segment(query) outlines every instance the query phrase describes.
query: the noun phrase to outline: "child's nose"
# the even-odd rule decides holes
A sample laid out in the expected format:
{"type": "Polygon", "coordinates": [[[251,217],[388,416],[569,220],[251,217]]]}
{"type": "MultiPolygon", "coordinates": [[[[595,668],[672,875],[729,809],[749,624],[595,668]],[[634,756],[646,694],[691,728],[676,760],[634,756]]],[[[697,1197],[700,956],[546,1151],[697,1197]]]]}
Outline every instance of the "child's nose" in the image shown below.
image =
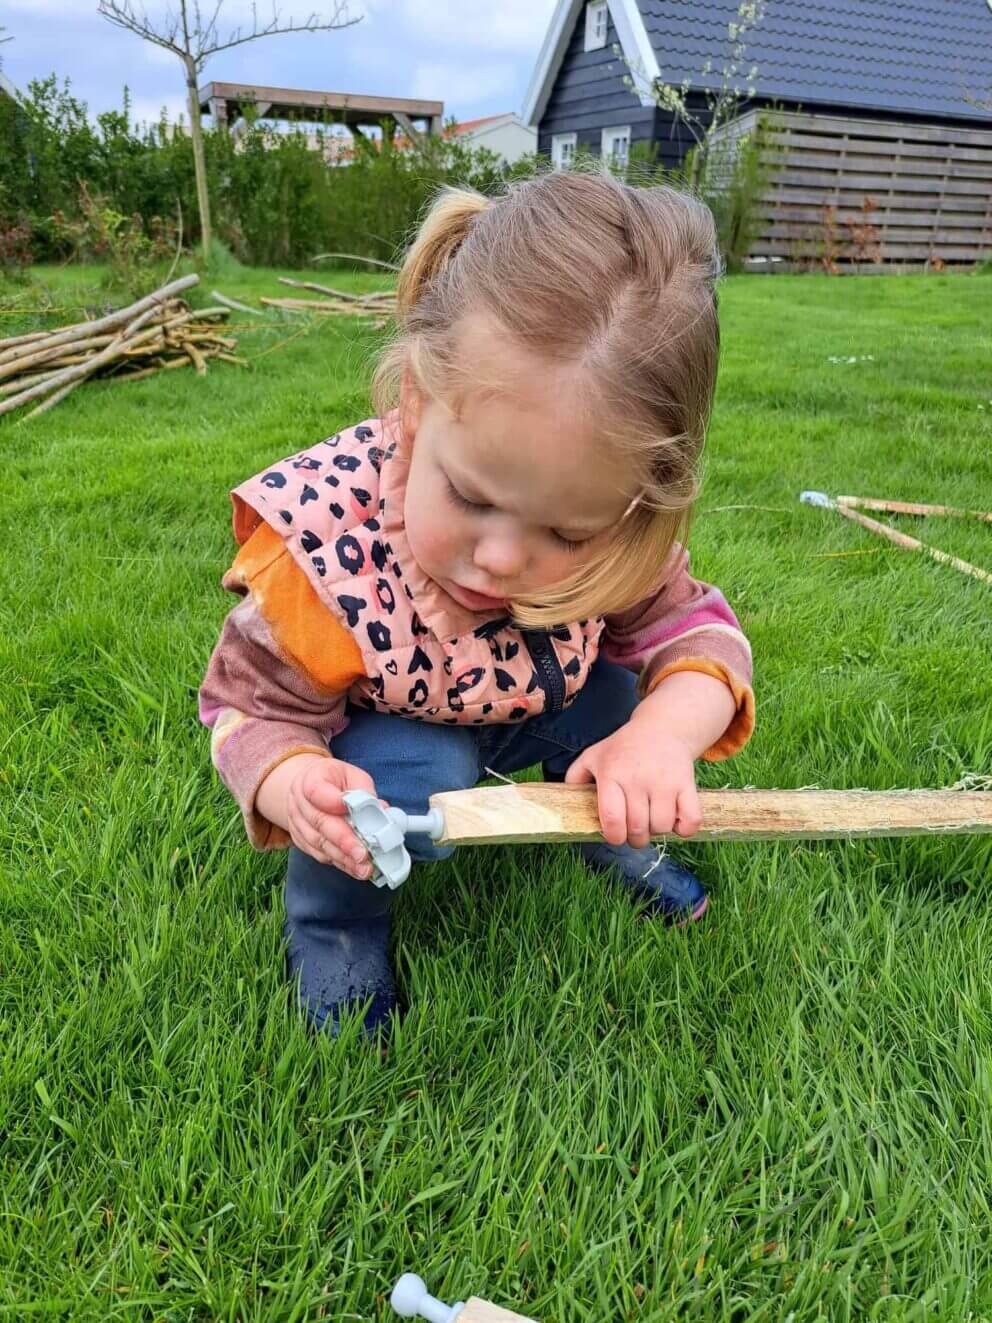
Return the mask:
{"type": "Polygon", "coordinates": [[[527,552],[522,540],[509,536],[497,536],[489,536],[476,544],[474,559],[476,566],[495,581],[509,580],[520,575],[527,566],[527,552]]]}

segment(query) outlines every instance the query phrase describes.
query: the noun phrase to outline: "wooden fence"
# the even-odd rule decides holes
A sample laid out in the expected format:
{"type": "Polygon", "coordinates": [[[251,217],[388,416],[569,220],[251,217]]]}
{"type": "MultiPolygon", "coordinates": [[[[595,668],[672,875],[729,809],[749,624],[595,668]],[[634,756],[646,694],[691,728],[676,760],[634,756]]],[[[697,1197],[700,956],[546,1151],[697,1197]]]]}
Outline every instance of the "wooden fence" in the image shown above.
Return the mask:
{"type": "Polygon", "coordinates": [[[992,129],[960,128],[852,118],[824,114],[752,110],[723,130],[728,144],[760,128],[761,157],[768,167],[768,182],[761,199],[748,264],[749,270],[900,270],[972,265],[992,259],[992,129]]]}

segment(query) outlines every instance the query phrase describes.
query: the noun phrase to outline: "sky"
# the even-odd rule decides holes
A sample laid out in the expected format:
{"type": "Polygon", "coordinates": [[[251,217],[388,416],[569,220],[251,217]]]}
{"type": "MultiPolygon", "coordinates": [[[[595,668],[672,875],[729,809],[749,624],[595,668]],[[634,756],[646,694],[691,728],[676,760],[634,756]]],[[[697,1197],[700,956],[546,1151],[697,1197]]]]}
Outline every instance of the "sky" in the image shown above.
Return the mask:
{"type": "MultiPolygon", "coordinates": [[[[361,20],[347,29],[328,33],[280,35],[218,54],[208,62],[199,82],[230,81],[327,91],[429,98],[445,102],[445,114],[461,120],[509,111],[520,111],[556,0],[347,0],[348,16],[361,20]]],[[[91,113],[120,108],[125,82],[130,90],[134,117],[140,121],[157,121],[164,106],[172,119],[184,110],[183,68],[175,56],[117,28],[97,14],[97,0],[0,0],[0,24],[14,40],[0,47],[3,74],[19,87],[52,73],[70,80],[74,95],[86,102],[91,113]]],[[[252,20],[250,0],[224,0],[218,27],[222,33],[252,20]]],[[[301,19],[316,10],[326,14],[334,0],[276,0],[280,16],[301,19]]],[[[166,0],[147,0],[144,10],[157,27],[169,10],[166,0]]],[[[271,17],[273,0],[258,0],[261,22],[271,17]]]]}

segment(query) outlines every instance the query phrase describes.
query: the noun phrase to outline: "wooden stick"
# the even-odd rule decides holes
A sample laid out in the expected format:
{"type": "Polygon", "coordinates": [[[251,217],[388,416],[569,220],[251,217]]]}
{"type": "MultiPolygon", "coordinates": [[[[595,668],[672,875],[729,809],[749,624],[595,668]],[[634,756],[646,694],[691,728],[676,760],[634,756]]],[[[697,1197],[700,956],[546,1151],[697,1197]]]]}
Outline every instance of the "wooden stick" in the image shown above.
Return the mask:
{"type": "Polygon", "coordinates": [[[36,332],[28,333],[17,336],[0,339],[0,351],[5,351],[9,349],[29,342],[41,340],[47,337],[52,331],[38,331],[36,332]]]}
{"type": "Polygon", "coordinates": [[[966,574],[992,584],[992,574],[950,554],[859,513],[854,509],[835,503],[835,507],[841,515],[906,550],[918,550],[940,563],[947,564],[966,574]]]}
{"type": "Polygon", "coordinates": [[[373,258],[355,254],[340,252],[329,252],[311,257],[310,262],[317,262],[330,258],[344,258],[377,266],[396,272],[400,270],[399,266],[373,258]]]}
{"type": "MultiPolygon", "coordinates": [[[[79,337],[80,330],[88,336],[92,336],[128,323],[149,308],[155,308],[176,294],[197,284],[200,276],[191,274],[174,281],[133,304],[92,322],[82,323],[53,333],[45,347],[52,347],[79,337]]],[[[18,347],[0,354],[0,363],[8,361],[10,357],[19,357],[18,347]]]]}
{"type": "Polygon", "coordinates": [[[219,303],[231,309],[247,313],[254,317],[263,317],[264,313],[243,303],[228,297],[213,289],[209,295],[219,303]]]}
{"type": "Polygon", "coordinates": [[[16,376],[23,372],[32,370],[67,355],[104,347],[115,339],[114,334],[110,333],[75,340],[52,346],[41,344],[35,347],[35,352],[25,353],[22,357],[0,365],[0,380],[16,376]]]}
{"type": "MultiPolygon", "coordinates": [[[[87,358],[84,363],[68,368],[49,381],[42,382],[17,396],[13,396],[0,405],[0,413],[6,412],[41,395],[45,395],[56,386],[60,387],[50,397],[19,421],[18,425],[54,406],[100,367],[116,358],[129,337],[136,334],[145,323],[157,315],[159,309],[153,304],[129,321],[112,344],[87,358]]],[[[143,333],[147,337],[154,337],[159,332],[156,326],[143,333]]]]}
{"type": "Polygon", "coordinates": [[[280,283],[289,286],[308,290],[347,302],[356,302],[361,300],[362,295],[342,291],[314,282],[305,282],[287,278],[278,278],[280,283]]]}
{"type": "MultiPolygon", "coordinates": [[[[703,824],[695,840],[807,840],[894,836],[992,833],[992,793],[979,791],[915,790],[880,791],[764,790],[702,790],[703,824]]],[[[529,782],[434,794],[429,804],[441,810],[446,827],[439,843],[455,845],[602,840],[595,787],[529,782]]],[[[678,840],[674,834],[653,837],[657,840],[678,840]]]]}
{"type": "Polygon", "coordinates": [[[992,513],[976,511],[944,506],[883,500],[853,496],[837,496],[836,505],[848,508],[858,508],[910,515],[926,516],[930,515],[941,516],[974,518],[986,522],[992,523],[992,513]]]}
{"type": "Polygon", "coordinates": [[[185,341],[183,349],[192,362],[198,375],[205,375],[207,371],[207,365],[203,355],[191,341],[185,341]]]}
{"type": "Polygon", "coordinates": [[[457,1316],[456,1323],[536,1323],[533,1319],[515,1313],[476,1297],[470,1297],[457,1316]]]}
{"type": "Polygon", "coordinates": [[[260,302],[264,305],[299,313],[314,312],[322,315],[335,314],[360,317],[367,316],[381,316],[383,308],[357,304],[346,304],[331,300],[313,299],[275,298],[260,297],[260,302]]]}

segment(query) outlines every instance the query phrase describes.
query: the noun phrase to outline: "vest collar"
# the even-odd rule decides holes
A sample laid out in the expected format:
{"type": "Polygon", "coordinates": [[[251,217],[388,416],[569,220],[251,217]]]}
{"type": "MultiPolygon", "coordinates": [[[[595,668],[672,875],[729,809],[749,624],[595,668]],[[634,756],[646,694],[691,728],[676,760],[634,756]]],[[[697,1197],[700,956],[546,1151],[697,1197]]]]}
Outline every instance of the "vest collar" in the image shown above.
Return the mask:
{"type": "Polygon", "coordinates": [[[471,634],[485,623],[507,620],[506,611],[470,611],[459,603],[423,571],[411,553],[404,522],[404,500],[410,463],[404,449],[397,439],[399,422],[394,412],[383,420],[383,431],[394,438],[385,450],[380,473],[380,493],[383,534],[391,547],[393,556],[400,565],[415,608],[421,619],[440,641],[449,641],[471,634]]]}

